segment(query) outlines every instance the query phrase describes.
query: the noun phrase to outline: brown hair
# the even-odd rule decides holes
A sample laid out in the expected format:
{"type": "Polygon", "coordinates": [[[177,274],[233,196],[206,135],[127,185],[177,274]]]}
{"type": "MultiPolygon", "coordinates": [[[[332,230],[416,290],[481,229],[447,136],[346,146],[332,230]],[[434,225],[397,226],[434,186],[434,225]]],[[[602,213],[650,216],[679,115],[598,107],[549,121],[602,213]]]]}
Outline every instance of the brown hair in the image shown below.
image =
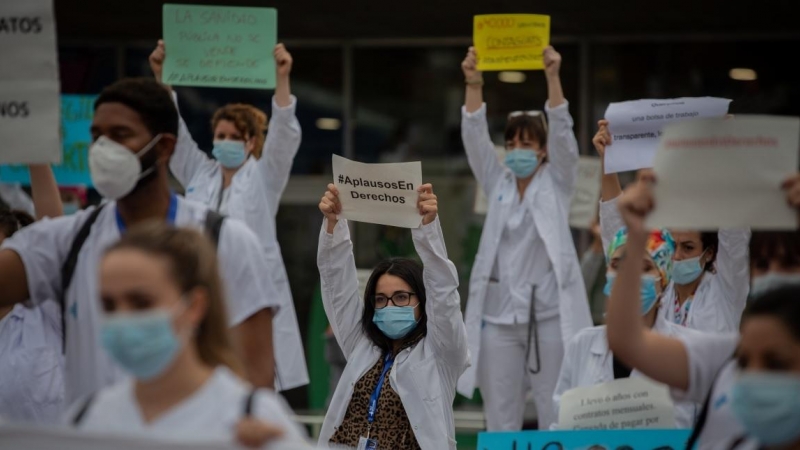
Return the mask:
{"type": "Polygon", "coordinates": [[[538,142],[541,149],[544,149],[547,143],[547,138],[548,134],[542,116],[531,116],[527,114],[522,114],[510,118],[507,123],[504,134],[506,142],[513,140],[518,133],[522,137],[527,133],[531,140],[538,142]]]}
{"type": "Polygon", "coordinates": [[[212,368],[223,364],[238,374],[243,374],[241,365],[234,352],[228,332],[226,305],[214,246],[206,236],[195,230],[170,226],[160,221],[149,221],[131,229],[115,244],[107,250],[106,254],[123,249],[135,249],[157,257],[163,258],[169,262],[171,279],[177,284],[183,293],[199,287],[205,290],[208,300],[207,310],[194,336],[195,342],[201,361],[212,368]]]}
{"type": "Polygon", "coordinates": [[[239,103],[234,104],[229,104],[217,110],[214,115],[211,122],[213,131],[220,121],[224,120],[232,122],[238,131],[247,139],[253,138],[255,142],[254,148],[252,153],[256,158],[260,158],[266,135],[268,124],[268,117],[263,111],[251,105],[239,103]]]}
{"type": "Polygon", "coordinates": [[[0,208],[0,232],[7,238],[11,236],[22,228],[29,225],[34,222],[34,218],[24,211],[16,210],[8,210],[0,208]]]}

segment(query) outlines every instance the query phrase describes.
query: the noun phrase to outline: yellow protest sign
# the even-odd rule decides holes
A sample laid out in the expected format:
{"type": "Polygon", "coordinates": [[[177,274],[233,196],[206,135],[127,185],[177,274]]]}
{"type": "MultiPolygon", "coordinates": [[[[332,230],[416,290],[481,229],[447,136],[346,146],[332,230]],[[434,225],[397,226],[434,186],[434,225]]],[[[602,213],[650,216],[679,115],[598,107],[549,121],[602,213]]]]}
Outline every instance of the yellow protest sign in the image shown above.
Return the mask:
{"type": "Polygon", "coordinates": [[[475,15],[474,20],[474,31],[473,38],[478,58],[478,69],[482,71],[517,70],[540,70],[544,68],[543,59],[543,50],[549,45],[550,31],[550,16],[529,14],[492,14],[490,15],[475,15]]]}

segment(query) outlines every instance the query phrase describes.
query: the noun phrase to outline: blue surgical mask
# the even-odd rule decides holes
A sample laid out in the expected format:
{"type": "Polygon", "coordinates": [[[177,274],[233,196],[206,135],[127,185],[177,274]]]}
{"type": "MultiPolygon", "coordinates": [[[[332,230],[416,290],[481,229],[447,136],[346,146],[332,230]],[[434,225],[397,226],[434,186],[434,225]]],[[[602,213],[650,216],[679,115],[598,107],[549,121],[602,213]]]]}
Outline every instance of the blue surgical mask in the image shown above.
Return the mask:
{"type": "Polygon", "coordinates": [[[732,392],[732,411],[750,436],[755,437],[762,444],[768,446],[780,446],[792,443],[800,439],[800,376],[793,374],[757,372],[755,373],[743,373],[735,383],[732,392]]]}
{"type": "Polygon", "coordinates": [[[218,160],[223,167],[231,169],[240,167],[246,160],[246,156],[245,145],[243,141],[227,140],[218,140],[214,142],[214,146],[212,152],[213,156],[218,160]]]}
{"type": "MultiPolygon", "coordinates": [[[[656,285],[660,278],[650,275],[642,275],[641,278],[640,290],[641,308],[641,315],[643,316],[650,312],[658,299],[658,295],[656,285]]],[[[606,296],[610,296],[612,287],[615,279],[616,279],[616,274],[612,273],[606,273],[606,284],[603,291],[606,296]]]]}
{"type": "Polygon", "coordinates": [[[78,212],[81,208],[79,203],[75,202],[69,202],[63,204],[63,214],[66,215],[72,215],[78,212]]]}
{"type": "Polygon", "coordinates": [[[524,149],[516,148],[507,152],[505,156],[505,164],[514,174],[518,178],[526,178],[533,174],[539,164],[538,157],[535,151],[530,149],[524,149]]]}
{"type": "Polygon", "coordinates": [[[104,318],[101,328],[102,344],[114,360],[125,370],[138,379],[143,380],[151,379],[161,375],[175,358],[181,346],[180,342],[173,329],[172,322],[172,315],[169,311],[161,310],[155,310],[139,313],[121,313],[109,315],[104,318]]]}
{"type": "Polygon", "coordinates": [[[671,276],[673,282],[678,285],[687,285],[697,280],[703,272],[704,268],[700,265],[700,260],[703,255],[701,254],[700,256],[679,261],[675,260],[673,262],[671,276]]]}
{"type": "Polygon", "coordinates": [[[761,296],[768,292],[772,291],[785,286],[800,285],[800,273],[786,273],[770,272],[765,275],[752,278],[752,282],[750,292],[751,297],[756,298],[761,296]]]}
{"type": "Polygon", "coordinates": [[[416,326],[418,322],[415,318],[414,311],[418,305],[401,307],[393,306],[387,306],[380,309],[376,309],[373,317],[373,321],[382,333],[391,339],[401,339],[410,333],[416,326]]]}

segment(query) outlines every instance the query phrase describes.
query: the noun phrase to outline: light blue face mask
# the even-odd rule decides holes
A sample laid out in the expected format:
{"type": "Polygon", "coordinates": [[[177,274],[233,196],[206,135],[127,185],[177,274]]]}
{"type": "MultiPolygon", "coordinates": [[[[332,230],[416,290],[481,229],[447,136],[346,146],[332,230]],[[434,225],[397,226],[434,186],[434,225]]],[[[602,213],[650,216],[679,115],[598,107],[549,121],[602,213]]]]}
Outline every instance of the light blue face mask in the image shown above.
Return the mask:
{"type": "Polygon", "coordinates": [[[243,141],[227,140],[218,140],[214,142],[214,146],[212,152],[213,156],[218,160],[223,167],[231,169],[240,167],[246,160],[246,155],[245,144],[243,141]]]}
{"type": "Polygon", "coordinates": [[[757,372],[742,374],[736,382],[732,390],[732,411],[750,436],[757,438],[760,443],[767,446],[781,446],[796,442],[800,437],[800,376],[794,374],[757,372]]]}
{"type": "Polygon", "coordinates": [[[751,297],[756,298],[761,296],[768,292],[787,286],[800,285],[800,274],[796,273],[787,273],[769,272],[765,275],[752,278],[752,282],[750,292],[751,297]]]}
{"type": "MultiPolygon", "coordinates": [[[[643,316],[649,313],[656,303],[658,295],[655,284],[661,279],[651,275],[642,275],[641,278],[640,290],[641,308],[641,315],[643,316]]],[[[613,283],[616,278],[616,274],[610,272],[606,274],[606,283],[603,291],[606,296],[610,296],[613,283]]]]}
{"type": "Polygon", "coordinates": [[[63,204],[63,214],[66,215],[72,215],[78,212],[81,208],[80,209],[80,204],[76,202],[69,202],[63,204]]]}
{"type": "Polygon", "coordinates": [[[161,310],[154,310],[141,313],[122,313],[110,315],[104,318],[101,328],[101,337],[103,346],[118,364],[137,379],[144,380],[155,378],[164,372],[176,356],[181,346],[180,342],[172,327],[172,315],[169,311],[161,310]]]}
{"type": "Polygon", "coordinates": [[[526,178],[532,175],[538,166],[539,162],[538,157],[535,151],[530,149],[524,149],[516,148],[507,152],[505,156],[505,164],[514,174],[518,178],[526,178]]]}
{"type": "Polygon", "coordinates": [[[414,309],[420,305],[402,307],[392,306],[387,306],[380,309],[376,309],[373,317],[373,321],[382,333],[391,339],[401,339],[410,333],[416,326],[418,322],[414,316],[414,309]]]}
{"type": "Polygon", "coordinates": [[[678,285],[687,285],[697,280],[702,275],[704,268],[700,265],[700,260],[703,255],[702,253],[700,256],[678,261],[673,259],[671,277],[673,282],[678,285]]]}

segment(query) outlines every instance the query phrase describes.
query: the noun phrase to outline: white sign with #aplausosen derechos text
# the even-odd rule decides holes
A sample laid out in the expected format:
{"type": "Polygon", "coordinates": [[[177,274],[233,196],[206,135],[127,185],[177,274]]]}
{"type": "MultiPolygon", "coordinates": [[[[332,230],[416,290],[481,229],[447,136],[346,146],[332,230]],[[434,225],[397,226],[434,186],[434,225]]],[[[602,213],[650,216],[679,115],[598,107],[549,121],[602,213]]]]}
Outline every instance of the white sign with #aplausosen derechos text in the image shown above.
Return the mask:
{"type": "Polygon", "coordinates": [[[409,228],[419,228],[422,218],[416,205],[419,195],[417,190],[422,183],[421,162],[368,164],[352,161],[337,155],[333,155],[332,164],[335,185],[339,191],[339,198],[342,208],[341,218],[355,221],[409,228]]]}
{"type": "Polygon", "coordinates": [[[648,226],[700,230],[745,227],[766,230],[796,230],[798,225],[797,212],[788,205],[781,185],[784,180],[797,172],[800,135],[800,118],[771,116],[737,116],[728,120],[712,119],[675,124],[665,129],[654,163],[657,182],[654,188],[655,208],[648,221],[648,226]]]}
{"type": "Polygon", "coordinates": [[[649,99],[630,101],[609,104],[605,114],[612,142],[605,150],[605,173],[607,174],[653,167],[653,159],[664,126],[672,123],[703,118],[724,117],[727,113],[731,100],[710,97],[682,98],[661,100],[649,99]]]}

